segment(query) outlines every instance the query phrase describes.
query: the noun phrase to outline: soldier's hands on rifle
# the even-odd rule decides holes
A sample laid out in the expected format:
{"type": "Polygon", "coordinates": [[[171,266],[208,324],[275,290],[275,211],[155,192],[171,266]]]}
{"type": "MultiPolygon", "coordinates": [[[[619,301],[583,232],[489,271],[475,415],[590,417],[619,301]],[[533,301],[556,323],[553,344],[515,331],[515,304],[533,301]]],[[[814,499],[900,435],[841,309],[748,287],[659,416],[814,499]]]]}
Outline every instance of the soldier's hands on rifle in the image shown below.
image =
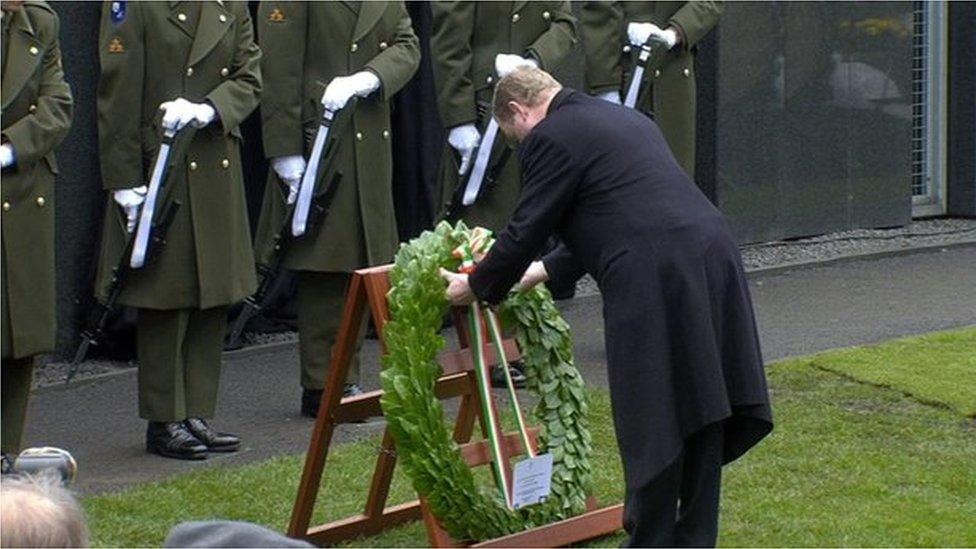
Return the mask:
{"type": "Polygon", "coordinates": [[[135,228],[139,213],[140,207],[144,201],[148,188],[144,185],[127,189],[123,189],[114,191],[113,196],[114,201],[122,208],[126,216],[126,230],[131,233],[135,228]]]}
{"type": "Polygon", "coordinates": [[[216,117],[216,110],[207,103],[193,103],[181,97],[171,101],[162,103],[159,108],[164,111],[162,124],[165,129],[178,131],[190,124],[198,128],[204,127],[211,123],[216,117]]]}
{"type": "Polygon", "coordinates": [[[620,90],[612,90],[614,91],[605,92],[597,95],[598,98],[603,100],[615,104],[620,105],[622,104],[620,90]]]}
{"type": "Polygon", "coordinates": [[[670,51],[678,42],[679,37],[677,31],[671,27],[663,29],[652,23],[631,22],[628,26],[627,30],[630,43],[636,46],[640,46],[652,39],[665,44],[670,51]]]}
{"type": "Polygon", "coordinates": [[[498,54],[495,59],[495,69],[500,79],[517,69],[523,67],[538,68],[538,64],[534,59],[528,58],[513,54],[498,54]]]}
{"type": "Polygon", "coordinates": [[[302,155],[288,155],[286,156],[279,156],[272,159],[272,166],[275,172],[278,176],[289,188],[289,193],[287,199],[287,204],[292,204],[296,201],[303,175],[306,169],[306,161],[302,155]]]}
{"type": "Polygon", "coordinates": [[[358,72],[350,76],[336,77],[328,84],[322,99],[322,103],[327,110],[341,110],[352,96],[366,97],[381,87],[381,81],[376,74],[369,70],[358,72]]]}
{"type": "Polygon", "coordinates": [[[0,165],[2,168],[6,168],[14,164],[15,160],[15,156],[14,151],[12,147],[9,143],[3,143],[0,147],[0,165]]]}
{"type": "Polygon", "coordinates": [[[449,131],[448,140],[449,144],[457,151],[461,158],[461,163],[458,172],[462,176],[467,172],[470,167],[472,157],[480,142],[481,136],[474,123],[468,123],[453,128],[449,131]]]}

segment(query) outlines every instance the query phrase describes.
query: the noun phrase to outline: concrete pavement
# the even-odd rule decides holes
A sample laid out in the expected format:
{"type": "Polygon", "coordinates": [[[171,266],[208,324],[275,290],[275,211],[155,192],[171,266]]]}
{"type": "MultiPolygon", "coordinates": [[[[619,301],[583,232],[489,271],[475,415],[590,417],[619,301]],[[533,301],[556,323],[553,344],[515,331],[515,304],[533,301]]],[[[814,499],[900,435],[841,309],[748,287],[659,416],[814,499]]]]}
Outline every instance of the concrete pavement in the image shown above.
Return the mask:
{"type": "MultiPolygon", "coordinates": [[[[299,395],[297,345],[293,343],[226,354],[216,426],[239,434],[245,439],[242,452],[194,463],[169,460],[147,455],[143,447],[145,423],[137,418],[135,371],[125,372],[67,388],[53,387],[37,392],[32,401],[26,441],[28,445],[48,444],[67,448],[77,457],[80,469],[77,487],[85,493],[109,491],[205,467],[239,465],[283,454],[299,454],[305,452],[313,421],[298,416],[299,395]]],[[[832,348],[871,343],[895,337],[976,324],[976,245],[899,256],[868,259],[750,276],[765,358],[770,361],[832,348]]],[[[574,331],[576,359],[588,383],[601,386],[606,384],[600,296],[589,296],[562,303],[560,307],[574,331]]],[[[378,348],[375,341],[366,341],[363,363],[367,389],[377,386],[378,348]]],[[[346,440],[379,432],[382,423],[341,427],[337,439],[346,440]]]]}

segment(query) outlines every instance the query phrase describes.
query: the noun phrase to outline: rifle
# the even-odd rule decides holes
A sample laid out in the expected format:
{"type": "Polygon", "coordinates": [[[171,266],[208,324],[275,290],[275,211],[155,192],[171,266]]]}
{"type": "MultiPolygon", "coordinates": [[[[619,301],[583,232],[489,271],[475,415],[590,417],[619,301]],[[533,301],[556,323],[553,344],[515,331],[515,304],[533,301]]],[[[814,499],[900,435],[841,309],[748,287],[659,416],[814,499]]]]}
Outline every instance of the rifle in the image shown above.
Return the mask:
{"type": "Polygon", "coordinates": [[[313,228],[325,220],[343,174],[333,168],[338,149],[338,141],[350,122],[358,100],[354,96],[339,112],[324,110],[313,146],[309,164],[303,177],[301,187],[296,202],[286,206],[282,221],[272,239],[271,256],[265,261],[260,261],[256,267],[260,281],[256,292],[244,300],[242,309],[233,323],[224,348],[235,349],[248,321],[263,309],[270,297],[274,295],[285,255],[291,242],[304,235],[311,233],[313,228]],[[322,185],[327,179],[328,185],[322,185]],[[331,170],[331,175],[326,177],[331,170]]]}
{"type": "MultiPolygon", "coordinates": [[[[497,141],[498,127],[494,117],[491,117],[482,140],[475,152],[475,161],[465,182],[457,186],[445,210],[444,218],[451,221],[459,219],[464,208],[472,205],[497,183],[497,179],[508,161],[513,149],[503,142],[499,152],[495,146],[497,141]]],[[[487,105],[479,105],[479,110],[488,109],[487,105]]],[[[486,114],[491,116],[490,112],[486,114]]]]}
{"type": "Polygon", "coordinates": [[[188,126],[179,132],[168,130],[164,133],[154,164],[150,184],[153,200],[144,202],[140,209],[139,224],[136,231],[127,234],[119,259],[112,270],[104,302],[97,303],[96,307],[92,310],[85,328],[81,334],[81,340],[69,368],[65,383],[69,383],[76,374],[90,347],[98,345],[103,340],[105,328],[116,308],[116,303],[124,287],[124,283],[130,273],[149,264],[161,254],[167,243],[167,232],[182,204],[179,200],[171,200],[172,186],[169,181],[173,168],[185,158],[186,147],[193,139],[197,129],[188,126]],[[141,238],[140,253],[136,253],[140,232],[141,238]],[[171,150],[179,150],[177,155],[171,154],[171,150]]]}
{"type": "MultiPolygon", "coordinates": [[[[646,92],[646,86],[642,90],[642,85],[644,78],[644,74],[647,68],[659,66],[668,50],[661,41],[655,41],[653,37],[640,46],[640,50],[623,103],[623,105],[634,109],[646,92]]],[[[625,53],[630,51],[630,47],[624,47],[625,53]]]]}

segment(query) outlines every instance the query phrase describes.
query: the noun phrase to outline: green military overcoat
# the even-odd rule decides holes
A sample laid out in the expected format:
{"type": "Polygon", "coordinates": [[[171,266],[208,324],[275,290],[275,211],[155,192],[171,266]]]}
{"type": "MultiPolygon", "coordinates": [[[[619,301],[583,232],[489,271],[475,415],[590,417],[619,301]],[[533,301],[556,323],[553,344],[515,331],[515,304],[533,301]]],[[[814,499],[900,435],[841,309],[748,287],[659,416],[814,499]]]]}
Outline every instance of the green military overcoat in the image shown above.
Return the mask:
{"type": "MultiPolygon", "coordinates": [[[[182,97],[192,102],[209,102],[217,112],[217,120],[198,131],[175,177],[174,196],[183,203],[168,233],[168,245],[156,261],[135,272],[126,281],[119,303],[150,309],[207,308],[234,303],[254,291],[256,284],[240,157],[240,123],[258,106],[261,90],[260,51],[254,41],[251,19],[245,2],[170,2],[124,2],[121,13],[108,2],[104,4],[99,42],[102,73],[98,93],[99,137],[102,177],[106,191],[146,185],[161,135],[158,112],[161,103],[182,97]]],[[[125,216],[108,193],[96,290],[102,300],[112,267],[117,263],[125,238],[125,216]]]]}
{"type": "MultiPolygon", "coordinates": [[[[264,1],[258,7],[258,35],[264,55],[262,63],[265,86],[261,107],[263,142],[266,156],[301,155],[307,160],[323,109],[320,101],[326,85],[334,78],[366,70],[374,72],[382,82],[379,90],[358,102],[351,124],[340,138],[335,167],[343,175],[324,223],[291,244],[284,262],[285,268],[325,272],[350,272],[359,268],[391,261],[398,242],[392,192],[391,97],[409,82],[420,63],[419,42],[402,1],[337,2],[298,2],[264,1]]],[[[288,190],[270,168],[255,242],[258,258],[267,259],[272,239],[282,222],[288,190]]]]}
{"type": "Polygon", "coordinates": [[[651,22],[662,28],[674,25],[681,37],[681,43],[672,50],[659,68],[645,73],[645,85],[652,84],[652,94],[645,94],[644,103],[637,106],[641,111],[653,113],[675,156],[688,173],[694,175],[696,113],[695,46],[716,24],[723,8],[720,1],[694,1],[611,1],[586,1],[581,7],[580,24],[585,56],[585,88],[591,94],[620,90],[624,94],[631,69],[631,54],[623,54],[623,48],[629,45],[627,27],[630,22],[651,22]]]}
{"type": "MultiPolygon", "coordinates": [[[[441,120],[446,130],[473,121],[483,135],[488,123],[495,80],[495,57],[502,53],[534,57],[543,69],[550,71],[568,55],[576,43],[576,21],[568,1],[524,1],[508,2],[436,1],[431,3],[433,18],[431,52],[441,120]]],[[[520,188],[520,178],[517,159],[513,155],[500,173],[497,184],[462,214],[463,219],[470,224],[499,230],[505,226],[515,206],[520,188]]],[[[460,182],[458,175],[459,156],[448,144],[442,157],[440,208],[446,207],[460,182]]]]}
{"type": "Polygon", "coordinates": [[[3,15],[11,18],[3,43],[2,104],[2,142],[9,142],[16,156],[16,164],[2,172],[2,292],[2,357],[20,358],[50,351],[54,348],[56,326],[55,303],[55,240],[54,181],[58,170],[54,150],[69,130],[73,100],[69,86],[64,80],[58,39],[59,21],[54,11],[44,2],[28,1],[17,11],[3,15]]]}

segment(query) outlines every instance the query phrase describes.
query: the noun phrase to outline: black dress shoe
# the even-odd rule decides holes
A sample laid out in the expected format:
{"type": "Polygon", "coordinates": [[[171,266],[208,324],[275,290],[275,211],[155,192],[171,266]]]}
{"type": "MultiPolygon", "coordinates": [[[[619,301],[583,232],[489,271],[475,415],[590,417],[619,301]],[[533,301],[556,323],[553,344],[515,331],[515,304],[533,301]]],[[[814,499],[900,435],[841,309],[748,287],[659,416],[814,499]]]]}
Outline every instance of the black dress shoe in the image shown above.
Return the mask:
{"type": "Polygon", "coordinates": [[[196,460],[207,459],[207,446],[191,433],[182,422],[149,422],[146,435],[146,446],[148,452],[175,459],[196,460]]]}
{"type": "Polygon", "coordinates": [[[188,418],[184,423],[188,431],[203,443],[209,451],[216,452],[234,452],[238,450],[240,445],[240,438],[231,434],[218,432],[214,430],[201,418],[188,418]]]}
{"type": "MultiPolygon", "coordinates": [[[[515,389],[521,389],[525,388],[525,383],[526,379],[518,363],[509,364],[509,371],[512,379],[513,385],[515,389]]],[[[499,364],[491,368],[491,384],[493,388],[506,388],[507,384],[504,372],[499,364]]]]}
{"type": "MultiPolygon", "coordinates": [[[[315,418],[317,417],[322,397],[324,391],[320,390],[303,388],[301,407],[301,412],[303,416],[315,418]]],[[[346,383],[343,388],[343,398],[361,395],[365,393],[358,384],[352,383],[346,383]]]]}

